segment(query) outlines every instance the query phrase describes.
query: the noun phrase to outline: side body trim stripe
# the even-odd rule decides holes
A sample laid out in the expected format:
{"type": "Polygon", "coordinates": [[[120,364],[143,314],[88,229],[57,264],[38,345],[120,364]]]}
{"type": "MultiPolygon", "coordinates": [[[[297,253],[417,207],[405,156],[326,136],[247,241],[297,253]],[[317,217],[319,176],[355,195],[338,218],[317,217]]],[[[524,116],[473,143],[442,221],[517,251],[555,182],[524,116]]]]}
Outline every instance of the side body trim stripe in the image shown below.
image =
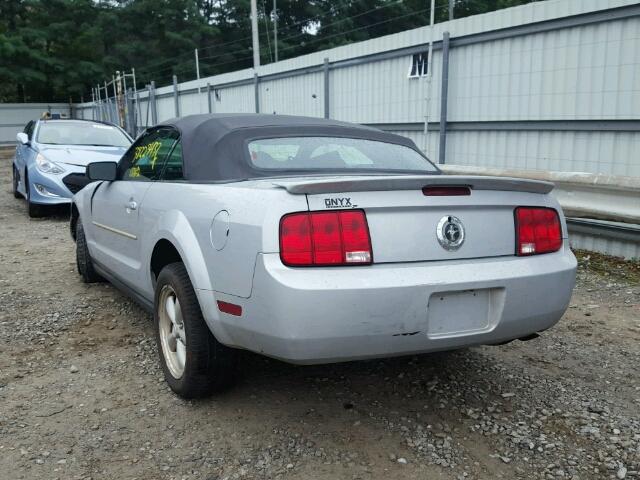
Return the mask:
{"type": "Polygon", "coordinates": [[[135,240],[137,239],[137,236],[132,234],[112,227],[93,221],[92,220],[93,225],[94,225],[101,228],[116,234],[118,234],[130,239],[135,240]]]}

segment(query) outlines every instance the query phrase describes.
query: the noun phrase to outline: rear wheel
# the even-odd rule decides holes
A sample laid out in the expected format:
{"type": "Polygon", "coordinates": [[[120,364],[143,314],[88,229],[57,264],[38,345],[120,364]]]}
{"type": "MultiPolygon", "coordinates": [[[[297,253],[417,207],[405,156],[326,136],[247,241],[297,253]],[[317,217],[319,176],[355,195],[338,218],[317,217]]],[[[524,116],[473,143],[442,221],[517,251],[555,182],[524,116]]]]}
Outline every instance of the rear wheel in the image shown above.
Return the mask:
{"type": "Polygon", "coordinates": [[[205,322],[194,290],[183,263],[177,261],[163,268],[158,277],[155,294],[154,311],[154,319],[159,356],[165,378],[171,389],[181,397],[188,398],[204,397],[223,389],[231,384],[235,376],[235,351],[219,343],[213,336],[205,322]]]}
{"type": "Polygon", "coordinates": [[[31,188],[29,183],[28,178],[25,173],[24,183],[27,194],[28,215],[32,218],[38,218],[42,217],[46,215],[46,207],[42,205],[36,204],[31,202],[31,188]]]}
{"type": "Polygon", "coordinates": [[[18,190],[18,182],[19,184],[18,176],[18,172],[15,166],[13,166],[12,171],[13,175],[12,180],[13,180],[12,184],[13,188],[13,196],[18,199],[23,197],[22,196],[18,190]]]}
{"type": "Polygon", "coordinates": [[[86,283],[95,283],[103,280],[101,276],[96,272],[87,246],[86,239],[81,221],[78,219],[76,227],[76,263],[78,272],[81,276],[85,284],[86,283]]]}

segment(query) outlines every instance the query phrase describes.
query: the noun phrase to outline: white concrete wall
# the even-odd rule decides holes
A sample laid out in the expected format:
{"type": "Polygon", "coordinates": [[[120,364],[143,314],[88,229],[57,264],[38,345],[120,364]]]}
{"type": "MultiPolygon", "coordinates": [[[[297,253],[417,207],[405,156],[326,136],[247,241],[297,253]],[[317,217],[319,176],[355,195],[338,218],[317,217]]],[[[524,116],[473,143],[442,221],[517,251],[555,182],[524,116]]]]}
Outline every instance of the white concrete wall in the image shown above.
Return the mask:
{"type": "Polygon", "coordinates": [[[24,130],[24,128],[29,121],[40,118],[43,113],[49,111],[53,113],[62,113],[68,115],[70,114],[70,108],[69,104],[59,103],[53,103],[49,104],[45,103],[21,103],[8,104],[0,104],[0,144],[12,143],[16,143],[16,134],[24,130]]]}

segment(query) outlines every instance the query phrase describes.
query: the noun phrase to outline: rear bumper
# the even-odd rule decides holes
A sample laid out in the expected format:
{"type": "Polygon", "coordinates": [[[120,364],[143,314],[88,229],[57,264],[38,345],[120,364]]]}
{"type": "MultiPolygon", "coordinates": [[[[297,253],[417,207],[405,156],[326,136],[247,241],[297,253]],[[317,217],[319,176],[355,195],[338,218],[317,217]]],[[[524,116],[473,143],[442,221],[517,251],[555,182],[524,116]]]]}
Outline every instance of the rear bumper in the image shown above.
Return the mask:
{"type": "Polygon", "coordinates": [[[283,266],[277,254],[258,255],[251,298],[247,299],[216,293],[216,299],[242,304],[243,310],[241,317],[220,313],[220,319],[212,327],[221,342],[295,363],[324,363],[453,349],[472,345],[497,343],[526,336],[552,327],[566,311],[575,281],[576,259],[566,246],[560,252],[532,257],[505,257],[468,261],[372,265],[368,267],[290,268],[283,266]]]}

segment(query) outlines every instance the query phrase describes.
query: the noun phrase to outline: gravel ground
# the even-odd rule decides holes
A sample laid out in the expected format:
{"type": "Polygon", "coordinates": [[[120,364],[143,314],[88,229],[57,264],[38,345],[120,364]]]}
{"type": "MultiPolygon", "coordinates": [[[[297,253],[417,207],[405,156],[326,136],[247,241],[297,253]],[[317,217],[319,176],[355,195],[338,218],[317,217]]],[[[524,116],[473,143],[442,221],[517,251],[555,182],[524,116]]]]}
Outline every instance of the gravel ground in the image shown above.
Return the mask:
{"type": "Polygon", "coordinates": [[[150,316],[108,284],[84,285],[75,271],[74,248],[63,211],[47,219],[29,220],[24,200],[15,200],[10,193],[10,161],[3,159],[0,186],[0,382],[0,479],[234,479],[238,478],[327,479],[516,479],[637,479],[640,472],[640,265],[581,253],[578,283],[569,311],[556,327],[533,341],[440,354],[324,366],[298,367],[243,353],[239,384],[228,392],[204,401],[185,401],[172,394],[161,377],[150,316]]]}

